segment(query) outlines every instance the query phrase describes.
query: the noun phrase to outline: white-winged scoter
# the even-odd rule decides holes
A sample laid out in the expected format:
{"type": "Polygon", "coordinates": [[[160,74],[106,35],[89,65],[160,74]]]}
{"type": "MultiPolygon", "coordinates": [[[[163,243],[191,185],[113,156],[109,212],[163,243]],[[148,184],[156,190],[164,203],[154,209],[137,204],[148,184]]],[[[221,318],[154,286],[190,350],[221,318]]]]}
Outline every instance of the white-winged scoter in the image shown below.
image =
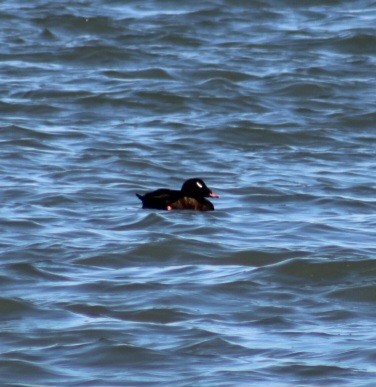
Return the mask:
{"type": "Polygon", "coordinates": [[[202,211],[210,211],[214,210],[214,206],[206,197],[218,198],[218,195],[216,194],[208,188],[202,179],[198,178],[191,178],[183,183],[181,190],[174,190],[162,188],[145,194],[145,195],[136,194],[138,198],[142,201],[143,207],[144,208],[165,210],[184,209],[202,211]]]}

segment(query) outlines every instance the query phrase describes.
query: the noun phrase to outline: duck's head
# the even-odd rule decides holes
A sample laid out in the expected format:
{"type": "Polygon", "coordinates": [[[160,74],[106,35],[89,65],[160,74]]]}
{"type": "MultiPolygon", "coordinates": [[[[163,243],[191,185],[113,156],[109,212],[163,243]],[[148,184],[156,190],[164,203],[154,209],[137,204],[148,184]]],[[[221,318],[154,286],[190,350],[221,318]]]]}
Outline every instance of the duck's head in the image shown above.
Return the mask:
{"type": "Polygon", "coordinates": [[[193,179],[186,180],[182,186],[181,190],[185,195],[193,197],[208,197],[216,198],[220,197],[208,188],[203,180],[199,178],[191,178],[193,179]]]}

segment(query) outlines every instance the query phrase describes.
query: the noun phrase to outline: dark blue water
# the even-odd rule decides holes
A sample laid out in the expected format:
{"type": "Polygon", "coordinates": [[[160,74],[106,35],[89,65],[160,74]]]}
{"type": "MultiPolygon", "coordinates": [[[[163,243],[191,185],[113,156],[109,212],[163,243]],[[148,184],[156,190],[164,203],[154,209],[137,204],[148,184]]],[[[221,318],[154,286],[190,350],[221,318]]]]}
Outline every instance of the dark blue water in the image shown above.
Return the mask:
{"type": "Polygon", "coordinates": [[[374,387],[376,376],[376,184],[375,1],[207,1],[41,1],[28,2],[12,0],[0,4],[0,198],[0,381],[2,386],[259,386],[267,387],[308,386],[374,387]],[[186,178],[200,176],[219,195],[213,212],[142,210],[136,195],[161,187],[179,188],[186,178]]]}

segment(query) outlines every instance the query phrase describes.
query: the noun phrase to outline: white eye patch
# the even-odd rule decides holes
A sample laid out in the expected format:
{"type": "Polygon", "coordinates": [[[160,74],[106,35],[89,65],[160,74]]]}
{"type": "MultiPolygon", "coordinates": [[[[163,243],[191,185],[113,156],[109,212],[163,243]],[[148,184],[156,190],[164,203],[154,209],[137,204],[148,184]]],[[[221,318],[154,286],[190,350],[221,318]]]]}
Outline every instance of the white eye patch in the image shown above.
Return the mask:
{"type": "Polygon", "coordinates": [[[196,182],[197,185],[200,189],[203,188],[202,184],[200,182],[196,182]]]}

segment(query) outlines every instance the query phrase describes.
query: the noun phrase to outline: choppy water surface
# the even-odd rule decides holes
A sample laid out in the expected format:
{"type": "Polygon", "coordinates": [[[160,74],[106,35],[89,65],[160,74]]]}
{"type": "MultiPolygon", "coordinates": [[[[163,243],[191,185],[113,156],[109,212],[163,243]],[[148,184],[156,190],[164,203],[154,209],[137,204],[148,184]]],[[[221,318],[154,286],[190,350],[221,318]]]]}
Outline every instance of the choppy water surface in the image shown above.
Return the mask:
{"type": "Polygon", "coordinates": [[[2,386],[328,386],[372,387],[376,379],[376,247],[375,121],[376,5],[374,1],[187,1],[32,1],[12,0],[0,4],[1,207],[0,379],[2,386]],[[220,195],[213,213],[142,210],[136,195],[160,187],[178,188],[186,178],[200,176],[220,195]]]}

